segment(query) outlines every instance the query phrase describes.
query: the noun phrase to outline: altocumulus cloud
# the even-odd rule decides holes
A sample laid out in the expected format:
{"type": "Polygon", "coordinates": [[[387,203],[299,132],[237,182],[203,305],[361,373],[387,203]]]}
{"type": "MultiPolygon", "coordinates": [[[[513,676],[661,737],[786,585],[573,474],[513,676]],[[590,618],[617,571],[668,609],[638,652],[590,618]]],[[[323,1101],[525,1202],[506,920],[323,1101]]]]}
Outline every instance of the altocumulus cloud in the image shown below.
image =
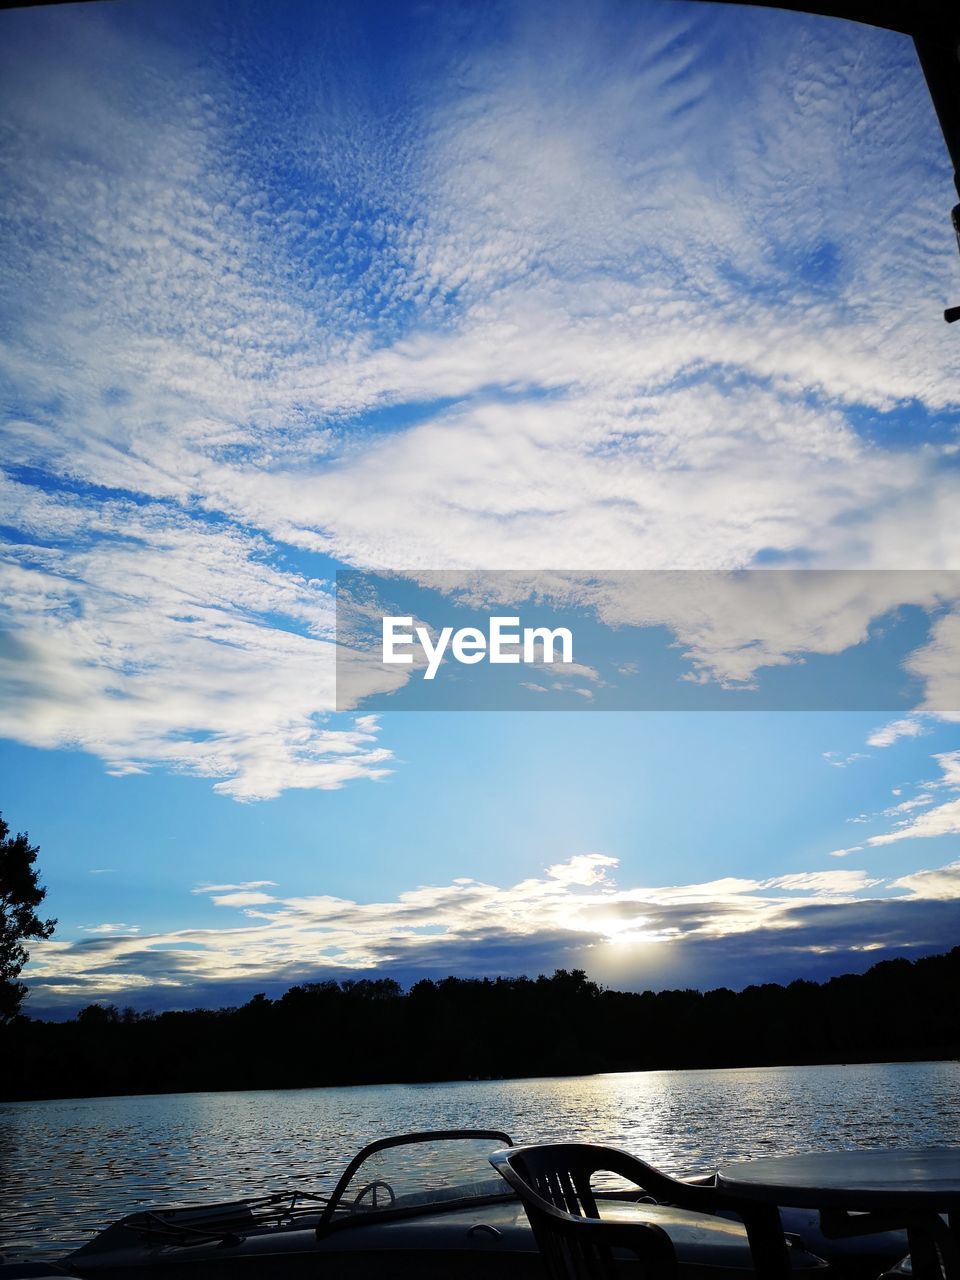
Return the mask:
{"type": "Polygon", "coordinates": [[[960,893],[960,862],[886,882],[858,869],[802,872],[766,879],[730,878],[690,885],[620,887],[612,877],[618,860],[603,854],[581,854],[549,867],[543,875],[502,887],[467,878],[406,891],[390,902],[361,902],[330,896],[283,896],[241,886],[208,886],[203,889],[220,908],[240,913],[238,921],[219,928],[188,929],[136,937],[125,933],[129,926],[98,926],[97,938],[36,943],[28,972],[32,1010],[68,1009],[98,998],[161,1008],[234,1000],[264,989],[277,992],[296,982],[374,971],[409,977],[426,974],[536,973],[563,965],[584,965],[592,974],[629,986],[684,984],[696,972],[699,985],[743,985],[788,974],[800,959],[825,973],[881,957],[889,949],[941,950],[955,942],[956,899],[960,893]]]}
{"type": "MultiPolygon", "coordinates": [[[[960,483],[947,446],[876,443],[860,427],[906,405],[929,417],[955,403],[955,345],[939,319],[941,276],[950,256],[947,164],[909,42],[893,35],[794,15],[720,13],[678,3],[630,10],[522,4],[492,31],[481,9],[462,22],[442,17],[395,62],[382,95],[345,71],[360,34],[325,8],[311,10],[295,49],[238,17],[237,41],[257,58],[225,60],[208,30],[144,29],[135,6],[15,15],[4,53],[6,342],[0,357],[8,385],[2,554],[4,733],[30,745],[82,747],[117,772],[162,767],[198,774],[239,800],[380,777],[391,762],[371,720],[334,722],[329,579],[291,568],[284,547],[354,565],[428,567],[743,567],[770,551],[817,566],[941,567],[957,560],[960,483]]],[[[916,665],[942,707],[957,631],[944,620],[916,665]]]]}
{"type": "Polygon", "coordinates": [[[333,703],[332,600],[325,584],[271,568],[262,538],[234,526],[204,522],[153,503],[99,502],[93,512],[74,496],[40,494],[21,484],[0,480],[0,499],[30,536],[3,565],[4,609],[13,625],[0,642],[3,731],[35,747],[79,746],[100,756],[112,773],[124,774],[162,765],[216,779],[215,788],[240,799],[269,797],[288,787],[335,788],[356,777],[383,777],[391,754],[377,744],[377,722],[362,716],[344,728],[330,729],[325,714],[333,703]]]}

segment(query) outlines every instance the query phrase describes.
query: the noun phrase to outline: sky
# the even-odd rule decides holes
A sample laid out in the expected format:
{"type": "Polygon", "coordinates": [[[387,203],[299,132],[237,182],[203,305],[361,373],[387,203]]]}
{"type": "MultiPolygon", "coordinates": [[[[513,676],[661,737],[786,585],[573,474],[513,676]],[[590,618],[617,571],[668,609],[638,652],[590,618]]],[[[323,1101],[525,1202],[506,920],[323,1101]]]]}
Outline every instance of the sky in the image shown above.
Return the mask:
{"type": "Polygon", "coordinates": [[[941,321],[960,290],[949,161],[910,41],[895,33],[808,15],[672,0],[625,3],[241,3],[125,0],[0,13],[0,291],[0,811],[38,844],[54,938],[30,945],[28,1013],[60,1018],[95,1000],[144,1009],[228,1004],[325,977],[532,974],[576,967],[617,988],[741,986],[862,970],[882,958],[938,953],[960,940],[960,443],[960,335],[941,321]],[[421,587],[443,570],[462,586],[551,571],[556,591],[616,644],[577,663],[577,689],[540,710],[337,695],[336,573],[402,571],[421,587]],[[660,636],[662,707],[629,710],[608,691],[648,656],[632,627],[660,636]],[[731,577],[713,605],[650,587],[667,570],[689,585],[705,570],[731,577]],[[689,691],[746,690],[781,689],[754,711],[683,701],[689,691]],[[781,691],[812,671],[819,696],[781,691]],[[640,593],[607,589],[625,571],[640,593]]]}

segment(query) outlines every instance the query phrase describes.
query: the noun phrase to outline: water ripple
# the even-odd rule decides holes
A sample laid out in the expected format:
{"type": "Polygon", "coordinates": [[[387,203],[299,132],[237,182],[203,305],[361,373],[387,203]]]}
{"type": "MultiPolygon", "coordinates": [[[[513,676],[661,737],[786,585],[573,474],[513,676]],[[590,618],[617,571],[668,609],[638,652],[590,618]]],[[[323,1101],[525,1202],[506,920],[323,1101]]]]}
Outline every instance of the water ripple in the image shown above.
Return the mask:
{"type": "Polygon", "coordinates": [[[673,1173],[686,1176],[734,1159],[776,1152],[893,1146],[960,1145],[960,1062],[606,1074],[569,1078],[60,1100],[0,1105],[0,1253],[35,1260],[60,1256],[121,1215],[144,1206],[220,1201],[295,1185],[305,1190],[328,1190],[348,1158],[364,1143],[387,1134],[433,1128],[488,1127],[507,1130],[517,1141],[586,1139],[618,1145],[673,1173]]]}

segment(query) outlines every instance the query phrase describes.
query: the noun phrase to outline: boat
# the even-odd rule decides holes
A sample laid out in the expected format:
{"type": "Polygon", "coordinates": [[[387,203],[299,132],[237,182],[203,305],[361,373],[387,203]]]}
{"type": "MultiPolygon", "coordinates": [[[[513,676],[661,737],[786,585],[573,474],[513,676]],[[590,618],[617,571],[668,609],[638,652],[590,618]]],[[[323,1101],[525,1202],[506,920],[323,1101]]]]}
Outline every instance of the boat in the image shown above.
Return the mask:
{"type": "MultiPolygon", "coordinates": [[[[491,1152],[514,1145],[509,1135],[495,1130],[460,1129],[393,1136],[372,1142],[351,1159],[330,1194],[296,1188],[224,1203],[137,1210],[101,1231],[88,1242],[56,1262],[0,1262],[0,1280],[67,1276],[127,1280],[257,1280],[331,1276],[341,1280],[462,1280],[542,1280],[538,1250],[521,1202],[488,1162],[491,1152]]],[[[605,1185],[597,1190],[602,1217],[622,1222],[653,1222],[667,1230],[676,1249],[681,1277],[691,1280],[733,1280],[754,1274],[743,1225],[729,1216],[705,1215],[654,1201],[639,1190],[605,1185]]],[[[907,1251],[905,1234],[895,1232],[854,1241],[828,1241],[820,1234],[816,1213],[783,1210],[793,1272],[818,1280],[861,1280],[893,1267],[907,1251]]]]}

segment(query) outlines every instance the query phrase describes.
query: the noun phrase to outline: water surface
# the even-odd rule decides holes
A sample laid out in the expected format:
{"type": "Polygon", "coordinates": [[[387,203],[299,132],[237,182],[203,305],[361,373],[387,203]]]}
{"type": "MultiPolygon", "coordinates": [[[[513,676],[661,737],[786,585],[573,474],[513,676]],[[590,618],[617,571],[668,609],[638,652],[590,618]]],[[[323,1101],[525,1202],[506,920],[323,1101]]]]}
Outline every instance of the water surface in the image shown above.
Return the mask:
{"type": "Polygon", "coordinates": [[[707,1171],[731,1159],[812,1149],[829,1150],[885,1146],[960,1146],[960,1062],[622,1073],[563,1078],[62,1100],[0,1104],[0,1253],[34,1260],[61,1256],[117,1217],[140,1207],[222,1200],[287,1187],[328,1192],[349,1157],[366,1142],[390,1134],[431,1128],[486,1127],[505,1129],[517,1141],[587,1139],[620,1146],[675,1174],[707,1171]]]}

